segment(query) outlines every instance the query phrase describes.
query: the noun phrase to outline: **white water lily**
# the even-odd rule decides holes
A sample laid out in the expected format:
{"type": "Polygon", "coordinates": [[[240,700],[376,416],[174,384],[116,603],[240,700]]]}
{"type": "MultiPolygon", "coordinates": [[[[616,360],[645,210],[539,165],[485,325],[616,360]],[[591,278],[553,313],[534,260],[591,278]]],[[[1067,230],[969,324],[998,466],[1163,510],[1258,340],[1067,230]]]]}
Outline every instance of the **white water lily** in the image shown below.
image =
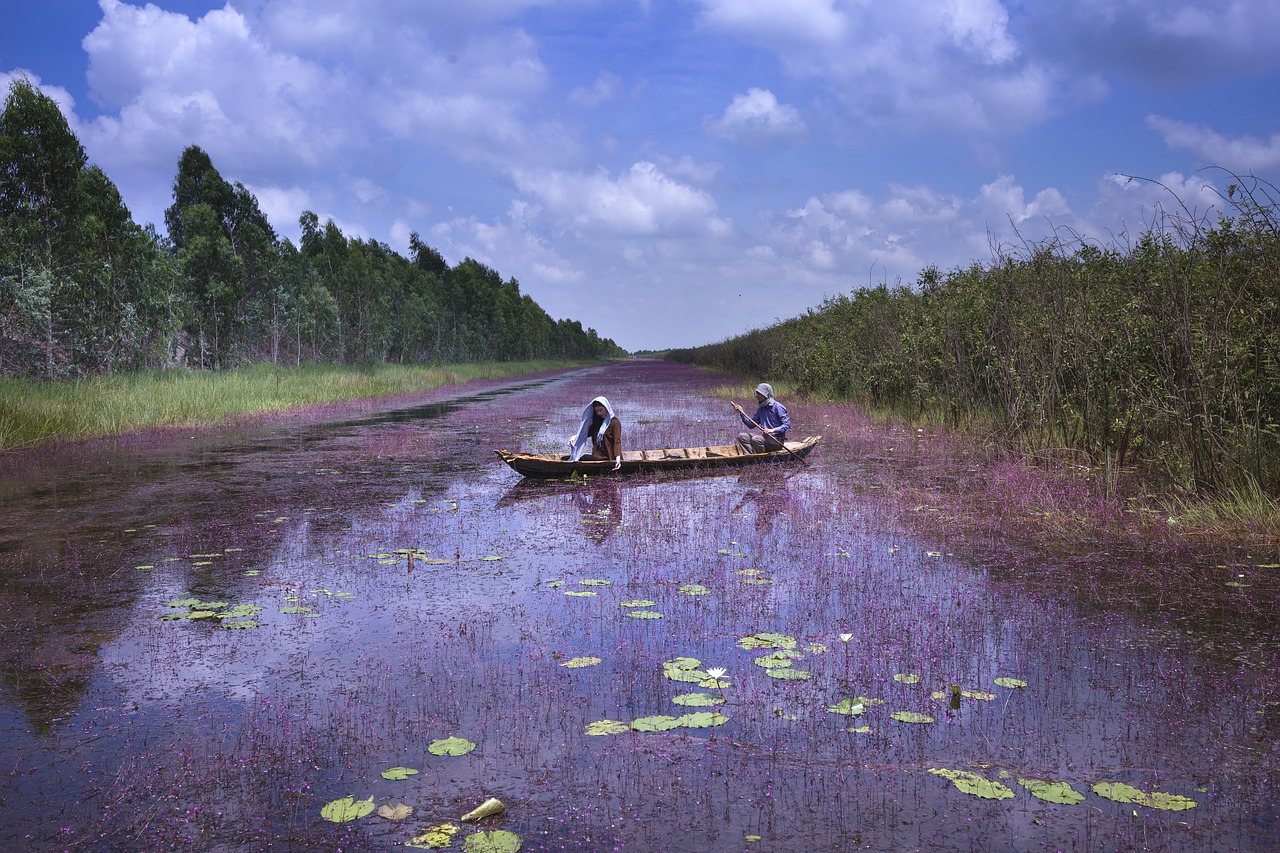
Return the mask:
{"type": "Polygon", "coordinates": [[[720,667],[706,669],[706,673],[710,678],[718,680],[726,674],[727,669],[720,667]]]}
{"type": "Polygon", "coordinates": [[[843,633],[839,635],[840,640],[847,644],[852,638],[854,634],[848,633],[843,633]]]}

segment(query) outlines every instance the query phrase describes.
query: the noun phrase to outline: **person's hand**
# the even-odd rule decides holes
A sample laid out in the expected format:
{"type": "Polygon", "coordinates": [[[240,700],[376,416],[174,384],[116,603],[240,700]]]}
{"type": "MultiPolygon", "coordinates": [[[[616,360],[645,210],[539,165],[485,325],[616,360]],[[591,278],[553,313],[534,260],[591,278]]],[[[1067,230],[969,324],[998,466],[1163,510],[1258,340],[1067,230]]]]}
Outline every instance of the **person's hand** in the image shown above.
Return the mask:
{"type": "Polygon", "coordinates": [[[569,438],[567,441],[567,445],[571,448],[574,447],[575,442],[573,438],[569,438]]]}
{"type": "Polygon", "coordinates": [[[738,403],[734,402],[731,404],[734,410],[740,415],[744,415],[745,413],[742,407],[738,403]]]}
{"type": "Polygon", "coordinates": [[[616,472],[620,470],[621,464],[621,456],[615,458],[615,462],[612,470],[616,472]]]}

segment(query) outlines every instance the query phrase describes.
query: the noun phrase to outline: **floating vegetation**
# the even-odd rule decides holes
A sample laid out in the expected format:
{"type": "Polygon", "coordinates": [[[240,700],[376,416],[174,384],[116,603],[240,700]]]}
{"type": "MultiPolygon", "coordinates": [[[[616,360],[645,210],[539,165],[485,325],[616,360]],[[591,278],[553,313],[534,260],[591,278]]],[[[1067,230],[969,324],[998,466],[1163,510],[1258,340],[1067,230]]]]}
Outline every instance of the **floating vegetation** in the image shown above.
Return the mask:
{"type": "Polygon", "coordinates": [[[786,649],[780,649],[769,654],[755,658],[753,662],[757,665],[767,669],[791,667],[793,660],[803,659],[803,655],[792,650],[786,649]]]}
{"type": "Polygon", "coordinates": [[[710,593],[710,589],[700,584],[691,583],[682,585],[678,588],[678,592],[683,595],[696,596],[706,595],[710,593]]]}
{"type": "Polygon", "coordinates": [[[575,657],[559,665],[566,668],[582,668],[596,665],[601,663],[602,659],[597,657],[587,656],[575,657]]]}
{"type": "Polygon", "coordinates": [[[930,768],[928,772],[951,780],[957,789],[965,793],[982,798],[1002,800],[1015,797],[1014,791],[1002,783],[989,780],[984,777],[969,771],[940,768],[930,768]]]}
{"type": "Polygon", "coordinates": [[[782,680],[807,680],[812,678],[812,673],[804,670],[786,667],[782,668],[771,668],[766,670],[769,676],[775,679],[782,680]]]}
{"type": "Polygon", "coordinates": [[[566,590],[563,595],[575,597],[593,597],[598,595],[597,592],[589,590],[578,591],[572,590],[566,590]]]}
{"type": "Polygon", "coordinates": [[[721,704],[726,700],[722,697],[711,694],[699,693],[689,693],[675,696],[672,700],[675,704],[694,707],[705,706],[713,706],[721,704]]]}
{"type": "Polygon", "coordinates": [[[557,589],[564,585],[565,581],[562,579],[557,579],[546,582],[547,588],[553,589],[557,589]]]}
{"type": "Polygon", "coordinates": [[[646,608],[654,606],[656,602],[652,600],[644,599],[634,599],[626,601],[620,603],[620,606],[630,608],[646,608]]]}
{"type": "Polygon", "coordinates": [[[795,638],[779,633],[764,632],[740,638],[737,642],[738,647],[746,650],[776,648],[781,649],[794,649],[798,643],[795,638]]]}
{"type": "Polygon", "coordinates": [[[410,816],[413,812],[413,808],[407,804],[401,803],[385,804],[377,809],[377,814],[387,820],[398,821],[403,820],[410,816]]]}
{"type": "Polygon", "coordinates": [[[612,584],[612,581],[601,579],[584,579],[579,581],[579,585],[590,586],[608,586],[612,584]]]}
{"type": "Polygon", "coordinates": [[[856,697],[842,699],[838,704],[828,706],[828,712],[853,716],[857,716],[863,714],[867,709],[869,705],[880,702],[879,700],[871,699],[864,697],[856,697]]]}
{"type": "Polygon", "coordinates": [[[990,692],[955,689],[948,691],[934,691],[929,695],[933,699],[944,699],[949,696],[963,697],[981,701],[990,701],[995,699],[996,695],[990,692]]]}
{"type": "Polygon", "coordinates": [[[279,612],[283,614],[299,614],[310,613],[312,609],[307,606],[292,605],[279,608],[279,612]]]}
{"type": "Polygon", "coordinates": [[[1161,792],[1145,792],[1124,783],[1116,782],[1102,782],[1092,786],[1093,792],[1107,799],[1123,803],[1131,803],[1159,810],[1184,810],[1196,807],[1197,803],[1189,798],[1183,796],[1161,792]]]}
{"type": "Polygon", "coordinates": [[[585,731],[586,735],[597,736],[617,734],[633,730],[629,724],[623,722],[605,719],[588,724],[585,731]]]}
{"type": "Polygon", "coordinates": [[[485,832],[480,832],[468,837],[464,844],[465,853],[517,853],[521,848],[522,842],[519,836],[512,832],[501,830],[494,830],[485,832]]]}
{"type": "Polygon", "coordinates": [[[365,816],[374,810],[374,804],[372,795],[366,800],[355,801],[350,795],[341,799],[329,802],[321,810],[321,816],[326,820],[339,823],[352,821],[365,816]]]}
{"type": "Polygon", "coordinates": [[[896,711],[891,714],[891,718],[900,722],[916,724],[927,724],[934,723],[935,719],[928,715],[922,713],[905,711],[896,711]]]}
{"type": "Polygon", "coordinates": [[[893,681],[904,684],[918,684],[921,680],[921,676],[917,674],[912,674],[898,673],[893,676],[893,681]]]}
{"type": "Polygon", "coordinates": [[[709,674],[697,668],[702,664],[697,658],[681,657],[663,663],[663,672],[665,677],[671,680],[682,682],[699,683],[707,680],[709,674]]]}
{"type": "Polygon", "coordinates": [[[480,558],[483,561],[499,561],[503,559],[500,555],[487,555],[480,558]]]}
{"type": "Polygon", "coordinates": [[[745,578],[741,582],[748,585],[772,585],[774,581],[768,578],[745,578]]]}
{"type": "Polygon", "coordinates": [[[676,720],[679,725],[690,728],[704,728],[722,725],[729,721],[728,716],[715,712],[697,712],[683,715],[676,720]]]}
{"type": "Polygon", "coordinates": [[[393,767],[381,772],[382,778],[392,781],[401,781],[419,773],[417,769],[405,767],[393,767]]]}
{"type": "Polygon", "coordinates": [[[863,725],[865,726],[851,727],[847,728],[846,730],[851,733],[867,734],[871,732],[870,726],[863,725]]]}
{"type": "Polygon", "coordinates": [[[454,736],[449,738],[435,740],[428,746],[428,750],[431,754],[439,756],[450,756],[455,757],[468,754],[476,748],[476,744],[464,738],[454,736]]]}
{"type": "Polygon", "coordinates": [[[670,730],[681,726],[678,718],[667,715],[654,715],[637,719],[632,722],[631,727],[634,731],[649,732],[670,730]]]}
{"type": "Polygon", "coordinates": [[[421,849],[440,849],[449,847],[454,835],[459,831],[459,827],[453,824],[445,823],[428,827],[420,834],[405,842],[406,846],[421,849]]]}
{"type": "Polygon", "coordinates": [[[1028,683],[1020,679],[1009,677],[996,677],[993,682],[998,686],[1014,689],[1024,688],[1028,687],[1028,683]]]}
{"type": "Polygon", "coordinates": [[[476,808],[463,815],[460,819],[463,822],[471,822],[478,821],[486,817],[497,815],[505,811],[505,804],[497,798],[489,797],[476,808]]]}
{"type": "Polygon", "coordinates": [[[141,564],[136,566],[135,564],[134,569],[141,570],[148,570],[156,568],[154,564],[141,564]]]}
{"type": "Polygon", "coordinates": [[[1085,795],[1075,790],[1069,783],[1018,777],[1017,782],[1034,796],[1042,800],[1055,803],[1073,805],[1084,801],[1085,795]]]}
{"type": "Polygon", "coordinates": [[[760,569],[752,568],[736,570],[736,574],[746,576],[757,576],[763,573],[760,569]]]}
{"type": "Polygon", "coordinates": [[[658,619],[663,618],[663,614],[661,612],[649,610],[636,610],[632,611],[629,611],[626,615],[632,618],[641,619],[658,619]]]}

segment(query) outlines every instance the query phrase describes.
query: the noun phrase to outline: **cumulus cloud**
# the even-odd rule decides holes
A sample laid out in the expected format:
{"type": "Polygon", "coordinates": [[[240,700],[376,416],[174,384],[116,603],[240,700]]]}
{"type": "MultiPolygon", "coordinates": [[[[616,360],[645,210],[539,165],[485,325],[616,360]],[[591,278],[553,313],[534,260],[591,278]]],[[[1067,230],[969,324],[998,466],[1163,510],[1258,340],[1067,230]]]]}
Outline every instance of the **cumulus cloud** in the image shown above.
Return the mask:
{"type": "Polygon", "coordinates": [[[791,140],[803,136],[807,130],[797,108],[778,102],[774,94],[767,89],[751,88],[744,94],[735,96],[722,115],[708,124],[710,131],[719,136],[739,142],[756,143],[791,140]]]}
{"type": "Polygon", "coordinates": [[[1149,115],[1146,121],[1147,126],[1160,135],[1168,146],[1188,151],[1206,165],[1216,165],[1241,174],[1280,170],[1280,134],[1272,134],[1266,141],[1249,135],[1231,138],[1208,127],[1179,121],[1156,115],[1149,115]]]}
{"type": "Polygon", "coordinates": [[[551,215],[584,232],[599,231],[628,236],[703,236],[724,232],[729,225],[716,216],[717,204],[708,193],[675,180],[665,174],[652,162],[640,161],[615,178],[602,170],[590,173],[551,171],[517,171],[514,176],[520,191],[534,197],[551,215]]]}
{"type": "Polygon", "coordinates": [[[702,0],[704,20],[715,27],[763,40],[797,46],[838,44],[846,35],[848,20],[844,12],[836,8],[839,4],[830,0],[702,0]]]}

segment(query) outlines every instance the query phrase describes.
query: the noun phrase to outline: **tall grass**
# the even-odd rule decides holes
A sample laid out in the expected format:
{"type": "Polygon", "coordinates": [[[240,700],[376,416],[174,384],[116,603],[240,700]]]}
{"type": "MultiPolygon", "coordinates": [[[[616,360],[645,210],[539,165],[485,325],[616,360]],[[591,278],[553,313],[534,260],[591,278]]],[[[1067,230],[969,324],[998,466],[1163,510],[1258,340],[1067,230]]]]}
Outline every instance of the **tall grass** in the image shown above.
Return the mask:
{"type": "Polygon", "coordinates": [[[148,428],[211,426],[238,416],[276,413],[311,406],[396,396],[476,380],[497,379],[568,366],[565,362],[527,361],[474,363],[440,366],[383,364],[361,367],[305,365],[291,369],[265,364],[226,372],[151,371],[121,375],[105,375],[64,382],[41,382],[0,378],[0,449],[27,447],[58,439],[113,436],[148,428]]]}

